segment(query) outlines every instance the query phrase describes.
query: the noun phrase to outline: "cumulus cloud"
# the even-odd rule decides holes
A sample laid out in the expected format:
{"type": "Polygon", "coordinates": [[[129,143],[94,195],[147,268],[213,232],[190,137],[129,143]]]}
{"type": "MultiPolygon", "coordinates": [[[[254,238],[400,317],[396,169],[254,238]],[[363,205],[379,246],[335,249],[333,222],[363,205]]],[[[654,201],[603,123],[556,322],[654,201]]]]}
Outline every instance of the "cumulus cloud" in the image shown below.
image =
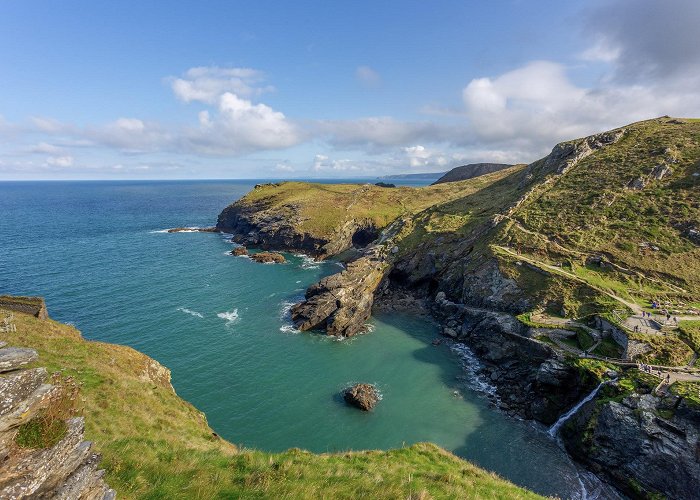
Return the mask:
{"type": "Polygon", "coordinates": [[[263,86],[264,77],[263,73],[257,70],[249,68],[223,68],[215,66],[199,67],[191,68],[180,78],[172,77],[168,80],[175,95],[184,102],[198,101],[210,104],[214,104],[223,94],[230,93],[244,97],[252,97],[275,89],[271,86],[263,86]]]}
{"type": "Polygon", "coordinates": [[[355,74],[357,79],[363,86],[370,87],[378,86],[381,82],[381,78],[379,74],[375,70],[368,66],[363,65],[356,68],[355,74]]]}
{"type": "Polygon", "coordinates": [[[136,118],[120,118],[103,126],[91,127],[82,132],[82,136],[98,144],[109,146],[128,153],[141,153],[152,152],[166,149],[172,138],[171,134],[161,128],[158,123],[146,122],[136,118]]]}
{"type": "Polygon", "coordinates": [[[64,149],[60,147],[44,142],[39,142],[41,143],[37,144],[29,149],[29,153],[46,154],[57,155],[63,153],[64,149]]]}

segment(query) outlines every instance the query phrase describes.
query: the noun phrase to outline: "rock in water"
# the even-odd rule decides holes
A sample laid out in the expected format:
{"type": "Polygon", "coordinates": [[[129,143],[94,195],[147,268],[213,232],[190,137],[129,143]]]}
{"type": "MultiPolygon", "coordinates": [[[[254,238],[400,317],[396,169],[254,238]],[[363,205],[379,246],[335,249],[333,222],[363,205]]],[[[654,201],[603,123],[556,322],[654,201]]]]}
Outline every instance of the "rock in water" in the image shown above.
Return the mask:
{"type": "Polygon", "coordinates": [[[244,256],[248,255],[247,247],[243,246],[239,246],[234,248],[233,248],[230,253],[231,255],[238,256],[244,256]]]}
{"type": "Polygon", "coordinates": [[[379,400],[379,396],[378,392],[374,386],[370,384],[360,383],[362,384],[357,384],[345,390],[343,395],[346,402],[364,411],[369,411],[376,405],[379,400]]]}
{"type": "Polygon", "coordinates": [[[285,263],[286,261],[283,255],[275,252],[269,252],[265,251],[254,254],[251,254],[250,257],[253,260],[260,263],[285,263]]]}

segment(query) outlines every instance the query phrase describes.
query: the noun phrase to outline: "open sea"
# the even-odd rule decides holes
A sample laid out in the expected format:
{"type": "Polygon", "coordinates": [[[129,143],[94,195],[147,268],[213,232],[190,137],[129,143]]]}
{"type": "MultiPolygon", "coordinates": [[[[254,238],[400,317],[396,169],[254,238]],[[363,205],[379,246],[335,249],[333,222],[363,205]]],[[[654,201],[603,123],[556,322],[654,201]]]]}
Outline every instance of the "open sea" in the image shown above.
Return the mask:
{"type": "Polygon", "coordinates": [[[318,263],[305,257],[287,254],[288,264],[267,266],[227,254],[233,246],[225,235],[206,233],[165,233],[164,229],[182,226],[213,226],[219,211],[251,189],[255,181],[220,181],[0,182],[0,293],[45,296],[51,318],[76,325],[86,338],[132,346],[172,369],[173,384],[179,395],[204,411],[212,428],[221,436],[244,447],[275,451],[295,446],[319,453],[355,449],[387,449],[424,441],[431,441],[514,482],[543,494],[579,499],[582,479],[587,484],[591,477],[580,474],[556,442],[535,424],[510,419],[494,409],[476,388],[480,383],[463,367],[468,360],[447,345],[431,346],[437,327],[425,318],[382,314],[372,319],[371,333],[341,341],[319,334],[295,332],[288,318],[289,306],[302,297],[306,288],[321,277],[341,270],[335,262],[318,263]],[[384,398],[373,412],[365,413],[346,406],[338,392],[354,382],[371,382],[378,386],[384,398]]]}

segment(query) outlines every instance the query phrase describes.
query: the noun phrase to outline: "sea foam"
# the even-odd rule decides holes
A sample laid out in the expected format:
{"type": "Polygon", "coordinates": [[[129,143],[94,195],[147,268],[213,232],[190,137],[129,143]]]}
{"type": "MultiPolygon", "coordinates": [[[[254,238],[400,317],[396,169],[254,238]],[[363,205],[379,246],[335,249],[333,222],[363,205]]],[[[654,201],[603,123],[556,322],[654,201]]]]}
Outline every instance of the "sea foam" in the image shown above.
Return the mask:
{"type": "Polygon", "coordinates": [[[233,326],[239,319],[238,309],[233,309],[232,311],[228,311],[217,314],[217,317],[226,320],[225,326],[228,327],[233,326]]]}
{"type": "Polygon", "coordinates": [[[200,313],[183,307],[179,307],[177,310],[185,313],[195,317],[201,318],[205,317],[200,313]]]}

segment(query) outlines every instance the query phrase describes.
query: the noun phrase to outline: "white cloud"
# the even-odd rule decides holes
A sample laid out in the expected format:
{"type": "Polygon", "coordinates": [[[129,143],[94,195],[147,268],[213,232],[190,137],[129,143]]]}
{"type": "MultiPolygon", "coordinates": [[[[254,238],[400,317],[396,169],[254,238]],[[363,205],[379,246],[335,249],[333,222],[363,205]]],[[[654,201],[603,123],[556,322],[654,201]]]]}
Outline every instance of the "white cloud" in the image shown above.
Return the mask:
{"type": "Polygon", "coordinates": [[[40,142],[40,143],[30,148],[29,151],[31,153],[43,154],[58,155],[64,152],[64,149],[54,145],[44,142],[40,142]]]}
{"type": "Polygon", "coordinates": [[[367,87],[373,87],[379,85],[381,82],[381,78],[379,74],[375,70],[368,66],[363,65],[356,68],[355,74],[358,81],[363,85],[367,87]]]}
{"type": "Polygon", "coordinates": [[[420,141],[427,142],[438,142],[446,140],[454,133],[451,129],[432,122],[410,122],[400,121],[390,117],[369,117],[353,120],[332,120],[317,122],[315,133],[326,138],[335,147],[367,148],[383,150],[389,147],[402,146],[420,141]]]}
{"type": "Polygon", "coordinates": [[[264,79],[263,73],[257,70],[249,68],[223,68],[215,66],[208,67],[197,67],[189,69],[182,78],[171,77],[169,80],[173,91],[178,98],[185,102],[198,101],[209,104],[214,104],[224,93],[232,93],[239,96],[248,97],[259,95],[275,89],[270,86],[261,86],[264,79]]]}
{"type": "Polygon", "coordinates": [[[291,165],[284,163],[277,163],[274,169],[274,171],[278,172],[282,172],[287,173],[296,171],[295,170],[295,168],[291,165]]]}
{"type": "Polygon", "coordinates": [[[47,158],[46,163],[48,166],[52,166],[64,168],[73,166],[74,162],[74,157],[67,155],[65,156],[51,157],[47,158]]]}

